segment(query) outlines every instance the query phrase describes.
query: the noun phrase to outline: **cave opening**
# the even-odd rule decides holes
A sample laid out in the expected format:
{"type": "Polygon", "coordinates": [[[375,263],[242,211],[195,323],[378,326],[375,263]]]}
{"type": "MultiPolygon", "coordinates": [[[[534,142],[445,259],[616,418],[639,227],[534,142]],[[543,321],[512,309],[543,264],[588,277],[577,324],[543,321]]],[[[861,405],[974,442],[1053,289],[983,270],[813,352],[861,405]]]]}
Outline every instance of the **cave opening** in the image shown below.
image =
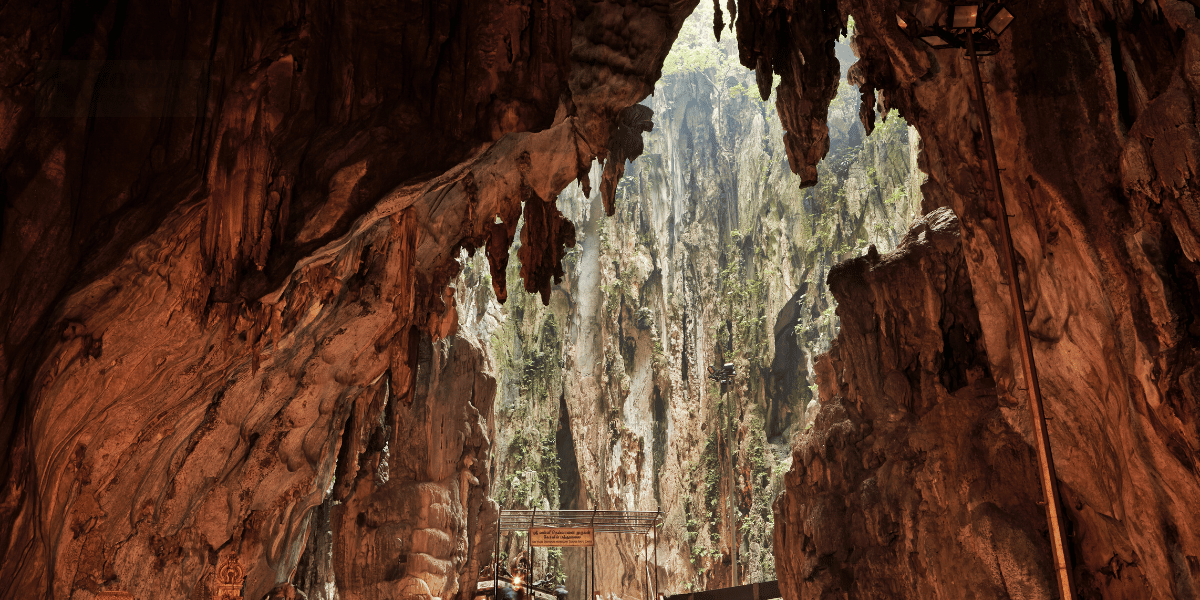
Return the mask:
{"type": "MultiPolygon", "coordinates": [[[[838,329],[836,305],[824,281],[833,264],[876,247],[882,253],[894,248],[920,210],[922,176],[915,163],[919,138],[902,119],[893,114],[868,137],[859,119],[859,92],[845,77],[854,56],[845,37],[836,44],[842,79],[828,114],[830,149],[815,187],[803,188],[788,166],[782,127],[772,102],[761,99],[754,73],[740,65],[732,34],[717,42],[711,30],[713,7],[702,2],[683,25],[652,95],[641,103],[653,111],[654,130],[642,134],[643,149],[615,185],[613,217],[605,216],[599,188],[587,193],[575,182],[558,196],[557,207],[576,225],[576,246],[567,251],[563,281],[553,286],[547,303],[517,290],[519,264],[508,264],[509,295],[502,306],[486,291],[487,261],[462,254],[458,304],[482,308],[459,313],[462,327],[484,337],[498,383],[493,499],[511,509],[663,510],[665,517],[657,566],[646,565],[634,539],[619,541],[617,553],[600,553],[599,594],[621,598],[637,596],[644,569],[660,569],[665,594],[774,580],[772,503],[782,489],[794,437],[812,426],[816,356],[827,350],[838,329]],[[718,386],[704,377],[688,377],[697,365],[735,363],[736,381],[718,386]],[[544,323],[561,323],[561,336],[547,337],[544,323]]],[[[556,554],[533,552],[537,572],[557,574],[574,593],[584,575],[571,549],[556,554]]],[[[519,541],[505,540],[501,555],[512,556],[519,541]]],[[[599,164],[588,175],[593,182],[602,178],[599,164]]]]}
{"type": "MultiPolygon", "coordinates": [[[[996,230],[966,62],[956,52],[936,52],[905,30],[935,16],[945,3],[809,0],[782,2],[361,2],[68,0],[49,9],[34,0],[12,0],[0,8],[0,322],[0,598],[472,599],[497,542],[512,560],[529,544],[490,538],[497,507],[660,510],[665,520],[652,563],[629,538],[596,552],[603,600],[645,600],[648,571],[668,594],[778,579],[788,597],[1053,597],[1019,361],[1014,360],[996,230]],[[712,382],[705,372],[730,362],[733,381],[712,382]]],[[[1027,309],[1081,598],[1192,598],[1200,587],[1200,454],[1200,212],[1197,0],[1070,1],[1014,4],[1015,22],[981,69],[995,143],[1027,309]]],[[[579,552],[543,547],[525,558],[583,600],[579,552]]]]}

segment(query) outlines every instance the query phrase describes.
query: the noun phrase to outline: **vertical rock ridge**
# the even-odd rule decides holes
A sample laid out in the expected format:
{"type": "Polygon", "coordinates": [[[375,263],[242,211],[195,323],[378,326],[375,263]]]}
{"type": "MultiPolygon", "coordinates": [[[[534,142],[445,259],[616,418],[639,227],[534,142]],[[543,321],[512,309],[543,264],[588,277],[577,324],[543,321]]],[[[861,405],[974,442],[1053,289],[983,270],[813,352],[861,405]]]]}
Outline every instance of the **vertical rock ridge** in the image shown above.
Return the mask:
{"type": "MultiPolygon", "coordinates": [[[[1173,1],[1147,5],[1134,3],[1012,6],[1018,19],[1001,40],[1001,52],[981,64],[1023,287],[1059,481],[1072,534],[1073,570],[1081,597],[1164,598],[1193,596],[1197,577],[1186,556],[1200,556],[1190,499],[1200,493],[1199,482],[1191,469],[1199,443],[1187,401],[1195,367],[1195,304],[1166,300],[1196,288],[1196,261],[1186,250],[1195,229],[1185,216],[1197,198],[1193,165],[1197,87],[1191,75],[1199,22],[1192,6],[1173,1]],[[1160,144],[1162,138],[1163,126],[1174,128],[1170,150],[1160,144]]],[[[854,44],[861,61],[851,68],[864,90],[876,92],[880,109],[895,109],[922,133],[925,210],[949,206],[961,218],[963,252],[979,322],[982,344],[1007,426],[1025,437],[1030,430],[1005,281],[997,260],[998,240],[968,66],[958,51],[930,51],[896,27],[893,9],[878,3],[840,2],[840,11],[855,18],[854,44]]],[[[904,581],[916,569],[911,561],[894,553],[877,559],[864,554],[843,557],[842,572],[880,574],[876,584],[857,584],[860,597],[961,597],[961,589],[920,587],[948,581],[983,581],[995,570],[983,563],[926,568],[913,586],[893,590],[882,577],[904,581]]],[[[776,522],[780,556],[796,554],[800,563],[820,556],[802,543],[801,506],[792,505],[790,522],[776,522]]],[[[850,583],[818,578],[801,583],[798,566],[785,598],[844,590],[850,583]]],[[[822,383],[822,399],[843,403],[847,394],[831,372],[822,383]]],[[[833,480],[839,487],[853,484],[839,473],[857,471],[855,456],[840,455],[833,480]]],[[[845,539],[868,535],[866,524],[845,518],[845,539]]],[[[888,395],[850,390],[865,403],[887,407],[888,395]]],[[[934,3],[918,2],[911,13],[927,20],[938,8],[934,3]]],[[[1018,526],[1027,537],[1043,525],[1037,514],[1018,526]]],[[[790,503],[804,494],[801,470],[789,488],[790,503]]],[[[1027,591],[989,587],[995,597],[1023,596],[1027,591]]],[[[944,385],[957,385],[967,373],[944,373],[944,385]]],[[[981,469],[999,470],[999,457],[986,459],[981,469]]],[[[946,447],[958,445],[953,431],[940,436],[946,447]]],[[[898,482],[884,494],[901,494],[907,484],[898,482]]],[[[887,373],[861,375],[881,380],[887,373]]]]}
{"type": "Polygon", "coordinates": [[[838,339],[816,364],[822,399],[812,428],[799,437],[785,492],[776,503],[775,539],[781,588],[799,597],[836,593],[858,598],[909,597],[957,597],[965,589],[982,598],[1052,598],[1048,546],[1033,524],[1040,523],[1034,454],[1004,415],[1015,408],[996,395],[985,353],[966,264],[960,248],[958,220],[944,207],[923,217],[893,253],[853,259],[836,266],[828,278],[842,318],[838,339]],[[964,377],[947,386],[947,369],[964,377]]]}
{"type": "MultiPolygon", "coordinates": [[[[857,94],[843,81],[829,115],[830,158],[817,164],[822,185],[800,190],[801,178],[789,173],[780,120],[757,93],[754,76],[739,65],[733,39],[718,45],[709,35],[712,5],[702,4],[687,22],[663,67],[664,78],[644,105],[654,128],[627,136],[640,155],[613,184],[611,205],[604,189],[589,194],[573,184],[558,199],[562,213],[577,224],[577,247],[565,253],[563,283],[552,287],[547,306],[513,293],[503,307],[472,291],[497,279],[480,258],[467,262],[457,283],[458,304],[479,307],[462,315],[461,329],[489,338],[498,380],[495,499],[506,508],[663,510],[666,521],[658,547],[659,584],[665,594],[730,585],[736,553],[740,582],[774,579],[771,502],[782,487],[793,435],[810,423],[814,384],[808,362],[829,344],[837,323],[824,275],[840,259],[897,244],[921,205],[915,151],[919,140],[898,117],[889,120],[870,139],[861,134],[857,94]],[[735,363],[736,379],[723,387],[707,380],[709,366],[735,363]]],[[[598,593],[625,597],[639,596],[649,567],[638,538],[600,540],[598,593]]],[[[580,557],[533,549],[536,572],[564,575],[570,594],[585,594],[580,557]]],[[[512,535],[500,546],[510,559],[528,550],[523,539],[512,535]]],[[[591,171],[588,180],[608,176],[615,153],[591,171]]],[[[507,280],[515,278],[516,265],[508,265],[507,280]]]]}

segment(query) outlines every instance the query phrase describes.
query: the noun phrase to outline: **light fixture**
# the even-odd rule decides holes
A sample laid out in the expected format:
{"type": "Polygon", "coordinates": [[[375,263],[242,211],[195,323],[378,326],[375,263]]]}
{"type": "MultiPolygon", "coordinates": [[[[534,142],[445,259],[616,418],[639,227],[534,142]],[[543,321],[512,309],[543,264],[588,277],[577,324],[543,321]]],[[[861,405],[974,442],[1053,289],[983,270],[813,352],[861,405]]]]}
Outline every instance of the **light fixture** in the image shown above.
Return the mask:
{"type": "Polygon", "coordinates": [[[716,382],[723,383],[727,383],[732,381],[735,374],[735,367],[733,363],[726,363],[719,369],[718,369],[710,365],[707,369],[708,373],[708,378],[716,382]]]}
{"type": "Polygon", "coordinates": [[[997,37],[1001,35],[1006,28],[1010,25],[1014,18],[1013,14],[1004,6],[1000,4],[997,4],[992,6],[988,12],[986,23],[989,30],[997,37]]]}
{"type": "Polygon", "coordinates": [[[999,52],[998,36],[1004,32],[1014,19],[1014,15],[1000,2],[974,2],[949,5],[944,12],[929,15],[931,21],[938,24],[923,27],[921,20],[905,9],[898,10],[896,16],[898,25],[910,37],[918,38],[933,49],[966,48],[973,43],[977,56],[988,56],[999,52]]]}
{"type": "Polygon", "coordinates": [[[945,49],[958,47],[957,40],[948,32],[938,27],[932,27],[925,30],[919,38],[933,49],[945,49]]]}
{"type": "Polygon", "coordinates": [[[908,11],[902,9],[902,10],[897,11],[896,18],[898,26],[906,32],[919,31],[921,27],[920,21],[908,11]]]}
{"type": "Polygon", "coordinates": [[[978,27],[980,5],[976,4],[963,4],[961,5],[952,5],[949,9],[949,27],[956,30],[973,29],[978,27]]]}
{"type": "Polygon", "coordinates": [[[1000,49],[999,41],[981,32],[975,32],[973,35],[974,51],[977,56],[990,56],[998,53],[1000,49]]]}

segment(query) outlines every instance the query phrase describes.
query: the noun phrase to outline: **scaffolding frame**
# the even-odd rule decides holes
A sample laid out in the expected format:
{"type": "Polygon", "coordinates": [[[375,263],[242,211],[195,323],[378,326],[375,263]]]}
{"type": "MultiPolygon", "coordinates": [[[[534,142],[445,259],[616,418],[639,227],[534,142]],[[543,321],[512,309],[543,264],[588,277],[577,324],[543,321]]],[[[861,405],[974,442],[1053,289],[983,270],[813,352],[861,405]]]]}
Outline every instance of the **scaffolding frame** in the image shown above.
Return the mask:
{"type": "MultiPolygon", "coordinates": [[[[584,587],[588,594],[587,600],[595,600],[595,533],[629,533],[643,536],[643,551],[649,554],[646,540],[653,532],[653,578],[647,572],[647,587],[653,585],[652,595],[645,600],[658,600],[657,542],[659,530],[665,518],[661,511],[589,510],[500,509],[496,522],[495,546],[493,560],[493,594],[498,595],[500,542],[502,532],[530,531],[530,589],[535,579],[533,570],[531,530],[535,528],[591,528],[593,533],[593,544],[585,547],[585,582],[584,587]]],[[[646,563],[650,564],[649,555],[646,563]]]]}

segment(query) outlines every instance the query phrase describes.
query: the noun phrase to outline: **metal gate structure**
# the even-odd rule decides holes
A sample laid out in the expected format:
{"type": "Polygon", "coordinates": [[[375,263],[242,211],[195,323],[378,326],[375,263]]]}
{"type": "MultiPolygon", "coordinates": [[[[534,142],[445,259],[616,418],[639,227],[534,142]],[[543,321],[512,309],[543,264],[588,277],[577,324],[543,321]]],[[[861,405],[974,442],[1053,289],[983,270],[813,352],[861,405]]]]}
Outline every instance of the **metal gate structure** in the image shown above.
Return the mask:
{"type": "Polygon", "coordinates": [[[770,600],[781,598],[777,580],[766,581],[724,588],[666,596],[663,600],[770,600]]]}
{"type": "MultiPolygon", "coordinates": [[[[534,547],[533,530],[562,530],[561,539],[568,540],[572,531],[580,532],[576,539],[560,544],[589,548],[585,553],[585,588],[589,598],[576,600],[595,600],[595,533],[629,533],[642,535],[647,565],[654,564],[654,574],[646,573],[647,600],[658,600],[657,549],[658,528],[664,523],[662,511],[586,510],[536,510],[500,509],[496,524],[495,548],[493,558],[493,594],[498,595],[499,575],[500,533],[526,531],[530,536],[530,550],[534,547]],[[653,561],[650,560],[648,539],[653,532],[653,561]],[[580,543],[586,537],[590,537],[590,543],[580,543]],[[591,530],[585,536],[583,530],[591,530]]],[[[532,550],[530,556],[530,585],[534,582],[532,550]]],[[[561,545],[551,542],[538,544],[544,547],[552,547],[561,545]]]]}

